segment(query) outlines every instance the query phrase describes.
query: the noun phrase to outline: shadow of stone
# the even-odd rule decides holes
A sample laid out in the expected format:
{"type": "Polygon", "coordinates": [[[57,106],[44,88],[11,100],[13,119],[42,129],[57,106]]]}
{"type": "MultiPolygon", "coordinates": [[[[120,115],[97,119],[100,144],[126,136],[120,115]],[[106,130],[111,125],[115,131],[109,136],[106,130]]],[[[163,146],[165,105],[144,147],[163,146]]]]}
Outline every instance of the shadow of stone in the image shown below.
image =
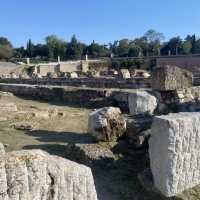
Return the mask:
{"type": "Polygon", "coordinates": [[[43,144],[39,145],[27,145],[22,148],[27,150],[36,149],[40,149],[45,151],[49,153],[50,154],[62,157],[66,156],[65,155],[65,153],[66,145],[54,144],[43,144]]]}
{"type": "Polygon", "coordinates": [[[92,143],[94,142],[94,138],[89,134],[87,133],[83,133],[65,132],[59,132],[44,130],[32,130],[34,131],[29,131],[25,133],[30,136],[37,138],[35,139],[41,142],[53,142],[74,143],[84,143],[82,144],[88,143],[92,143]]]}

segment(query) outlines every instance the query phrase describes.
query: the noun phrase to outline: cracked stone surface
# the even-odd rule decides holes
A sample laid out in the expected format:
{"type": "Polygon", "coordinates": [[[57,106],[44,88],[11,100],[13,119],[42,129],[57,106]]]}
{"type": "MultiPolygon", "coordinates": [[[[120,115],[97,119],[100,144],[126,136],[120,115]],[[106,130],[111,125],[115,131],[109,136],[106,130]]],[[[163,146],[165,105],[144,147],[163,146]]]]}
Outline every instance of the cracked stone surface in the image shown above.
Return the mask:
{"type": "Polygon", "coordinates": [[[8,153],[0,157],[0,199],[3,200],[97,200],[97,197],[92,174],[90,168],[62,158],[56,156],[52,156],[45,152],[40,150],[24,150],[22,151],[16,151],[8,153]]]}
{"type": "Polygon", "coordinates": [[[164,116],[155,117],[152,127],[151,132],[151,137],[149,143],[150,163],[153,176],[154,180],[155,187],[164,195],[168,197],[174,196],[179,193],[183,192],[185,190],[193,187],[200,184],[200,141],[200,113],[179,113],[175,114],[171,114],[164,116]]]}

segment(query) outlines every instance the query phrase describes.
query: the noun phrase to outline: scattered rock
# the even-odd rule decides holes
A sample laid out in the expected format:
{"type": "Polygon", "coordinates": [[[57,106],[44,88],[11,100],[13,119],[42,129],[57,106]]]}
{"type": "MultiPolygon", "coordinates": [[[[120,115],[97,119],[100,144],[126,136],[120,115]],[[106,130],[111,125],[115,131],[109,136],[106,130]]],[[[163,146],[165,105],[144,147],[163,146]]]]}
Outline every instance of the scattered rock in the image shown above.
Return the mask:
{"type": "Polygon", "coordinates": [[[93,165],[97,164],[97,165],[102,167],[110,165],[115,159],[115,157],[113,153],[110,149],[100,146],[102,145],[96,144],[74,144],[70,143],[72,144],[68,144],[66,148],[66,158],[67,158],[74,161],[79,162],[88,166],[93,167],[93,165]]]}
{"type": "Polygon", "coordinates": [[[17,105],[13,103],[4,103],[6,102],[2,103],[1,101],[0,106],[0,111],[15,112],[18,110],[17,107],[17,105]]]}
{"type": "Polygon", "coordinates": [[[129,109],[131,115],[144,114],[153,114],[155,110],[157,107],[157,101],[156,97],[152,95],[145,91],[137,91],[133,93],[130,93],[128,97],[129,109]]]}
{"type": "Polygon", "coordinates": [[[97,200],[97,196],[94,183],[93,177],[90,168],[62,158],[56,156],[52,156],[47,153],[40,150],[25,150],[21,151],[18,151],[7,153],[2,157],[0,157],[0,175],[1,179],[0,184],[0,199],[12,200],[16,199],[25,200],[33,200],[37,199],[50,200],[59,200],[63,199],[76,200],[97,200]]]}
{"type": "Polygon", "coordinates": [[[14,123],[10,125],[12,127],[18,130],[29,131],[34,130],[36,128],[36,124],[35,124],[28,122],[16,122],[18,123],[14,123]]]}
{"type": "Polygon", "coordinates": [[[99,109],[91,113],[89,117],[89,121],[88,126],[89,132],[93,134],[97,140],[98,141],[114,141],[116,140],[123,135],[126,129],[126,122],[119,108],[113,107],[105,107],[100,109],[99,109]]]}

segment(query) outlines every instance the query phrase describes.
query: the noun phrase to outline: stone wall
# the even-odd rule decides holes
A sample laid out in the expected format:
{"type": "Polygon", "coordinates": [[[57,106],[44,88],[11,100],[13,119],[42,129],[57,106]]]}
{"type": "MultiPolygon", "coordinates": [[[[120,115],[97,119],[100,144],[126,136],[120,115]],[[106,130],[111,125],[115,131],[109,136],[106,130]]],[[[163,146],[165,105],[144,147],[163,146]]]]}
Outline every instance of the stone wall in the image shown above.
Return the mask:
{"type": "Polygon", "coordinates": [[[170,56],[172,57],[167,57],[157,58],[156,61],[156,66],[158,67],[162,67],[168,65],[174,65],[188,70],[194,73],[199,73],[200,71],[200,56],[170,56]]]}
{"type": "Polygon", "coordinates": [[[124,79],[104,78],[77,78],[73,79],[59,78],[53,78],[49,79],[36,79],[38,80],[32,79],[0,79],[0,82],[3,83],[25,84],[40,85],[56,85],[69,86],[73,86],[82,87],[80,86],[95,88],[121,88],[126,89],[131,88],[129,89],[146,88],[150,88],[151,86],[151,80],[147,78],[142,78],[124,79]]]}

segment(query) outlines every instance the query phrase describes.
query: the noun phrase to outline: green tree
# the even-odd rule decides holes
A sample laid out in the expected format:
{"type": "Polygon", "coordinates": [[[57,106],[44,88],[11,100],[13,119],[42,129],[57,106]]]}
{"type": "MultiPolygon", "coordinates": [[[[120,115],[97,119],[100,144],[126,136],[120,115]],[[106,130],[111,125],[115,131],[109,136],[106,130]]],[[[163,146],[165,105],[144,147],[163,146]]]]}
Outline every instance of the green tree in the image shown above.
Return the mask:
{"type": "Polygon", "coordinates": [[[129,41],[128,39],[123,39],[121,40],[120,40],[118,45],[117,52],[120,57],[124,57],[128,56],[129,50],[130,50],[129,41]]]}
{"type": "MultiPolygon", "coordinates": [[[[59,57],[60,55],[61,59],[65,59],[66,58],[67,46],[67,42],[63,41],[65,40],[59,39],[57,36],[53,35],[49,35],[51,36],[47,36],[45,40],[46,40],[46,43],[47,47],[43,47],[43,48],[47,48],[48,50],[48,56],[50,60],[53,59],[57,59],[58,55],[59,57]]],[[[46,52],[46,49],[42,49],[45,50],[46,52]]]]}
{"type": "Polygon", "coordinates": [[[185,54],[190,54],[192,49],[192,45],[190,41],[186,41],[182,42],[182,47],[181,45],[182,53],[185,54]]]}
{"type": "Polygon", "coordinates": [[[88,55],[89,55],[94,58],[100,57],[104,57],[108,56],[110,52],[108,48],[104,45],[99,45],[101,44],[95,43],[94,41],[87,47],[87,51],[88,55]]]}
{"type": "Polygon", "coordinates": [[[30,58],[32,58],[34,53],[34,45],[31,40],[30,38],[27,43],[27,49],[26,47],[27,52],[27,56],[30,58]]]}
{"type": "Polygon", "coordinates": [[[85,45],[79,42],[74,34],[71,39],[70,43],[68,43],[67,53],[67,57],[70,59],[81,59],[82,57],[83,51],[85,47],[85,45]]]}
{"type": "Polygon", "coordinates": [[[4,37],[0,37],[0,60],[7,60],[12,57],[13,53],[13,48],[11,43],[8,39],[4,37]]]}

